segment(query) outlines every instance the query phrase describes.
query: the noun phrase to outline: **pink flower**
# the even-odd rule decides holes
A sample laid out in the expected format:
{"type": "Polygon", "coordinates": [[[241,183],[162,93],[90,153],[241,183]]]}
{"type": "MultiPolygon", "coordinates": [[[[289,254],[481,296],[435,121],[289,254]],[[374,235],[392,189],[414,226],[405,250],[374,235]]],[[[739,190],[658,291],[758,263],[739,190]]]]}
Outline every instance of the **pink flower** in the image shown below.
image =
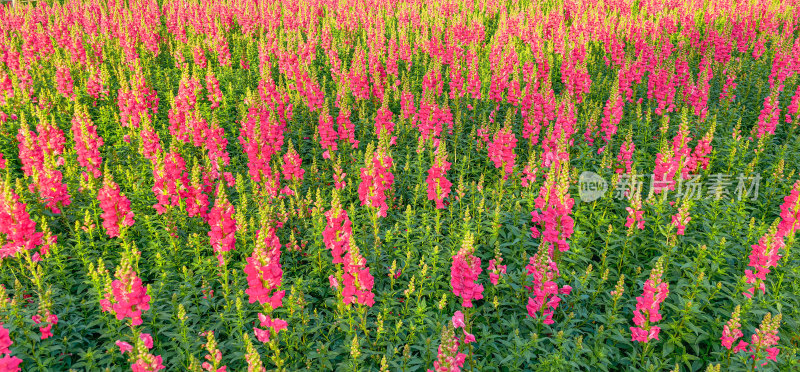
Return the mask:
{"type": "Polygon", "coordinates": [[[493,285],[497,285],[499,278],[501,274],[506,274],[506,265],[498,265],[503,261],[502,257],[497,257],[499,258],[489,260],[489,266],[487,269],[490,273],[489,272],[490,281],[493,285]]]}
{"type": "Polygon", "coordinates": [[[453,316],[452,319],[453,327],[457,329],[460,328],[465,327],[464,318],[463,313],[460,311],[456,311],[453,316]]]}
{"type": "Polygon", "coordinates": [[[387,191],[390,191],[394,181],[394,177],[390,170],[393,162],[392,158],[387,154],[385,150],[379,147],[375,152],[366,156],[366,167],[362,167],[360,171],[361,181],[358,188],[359,198],[362,205],[377,209],[378,216],[382,217],[386,217],[388,208],[387,201],[387,191]]]}
{"type": "Polygon", "coordinates": [[[742,340],[740,340],[736,347],[733,348],[733,352],[736,353],[746,350],[746,347],[750,344],[742,340]]]}
{"type": "Polygon", "coordinates": [[[43,245],[47,243],[44,239],[44,234],[40,232],[36,232],[36,224],[27,211],[27,204],[19,202],[19,197],[14,191],[9,181],[5,181],[0,184],[0,203],[0,233],[3,233],[6,240],[5,244],[0,249],[0,258],[13,257],[22,249],[31,250],[41,246],[41,250],[44,255],[46,249],[43,245]]]}
{"type": "Polygon", "coordinates": [[[235,213],[233,205],[229,202],[225,194],[224,187],[221,183],[218,185],[217,198],[214,206],[209,213],[209,217],[208,222],[211,228],[208,233],[210,244],[216,253],[228,252],[235,248],[237,226],[234,216],[235,213]]]}
{"type": "Polygon", "coordinates": [[[123,341],[118,340],[114,343],[120,348],[120,352],[123,354],[129,351],[131,351],[133,350],[133,346],[128,343],[123,341]]]}
{"type": "Polygon", "coordinates": [[[298,153],[295,151],[290,142],[289,148],[283,157],[284,163],[282,172],[285,180],[290,181],[302,181],[305,171],[301,167],[302,161],[298,153]]]}
{"type": "Polygon", "coordinates": [[[23,362],[20,358],[8,355],[3,356],[5,357],[0,358],[0,371],[9,372],[16,372],[21,370],[18,366],[23,362]]]}
{"type": "Polygon", "coordinates": [[[464,334],[464,343],[467,344],[477,341],[476,340],[474,335],[469,333],[465,330],[463,330],[464,334]]]}
{"type": "Polygon", "coordinates": [[[684,205],[679,209],[678,213],[672,216],[672,225],[677,227],[676,235],[684,235],[685,230],[686,226],[685,225],[692,219],[689,215],[688,206],[684,205]]]}
{"type": "Polygon", "coordinates": [[[648,340],[648,332],[645,330],[638,327],[630,327],[630,329],[632,333],[632,341],[642,342],[646,343],[648,340]]]}
{"type": "Polygon", "coordinates": [[[482,299],[483,285],[477,284],[476,281],[482,270],[480,266],[480,258],[472,255],[471,250],[462,248],[459,253],[453,256],[451,270],[451,284],[453,293],[463,299],[462,306],[467,307],[473,307],[472,301],[482,299]]]}
{"type": "Polygon", "coordinates": [[[656,264],[651,272],[650,277],[644,284],[644,292],[642,296],[637,298],[637,304],[634,313],[633,322],[639,327],[631,327],[632,336],[632,340],[645,343],[652,339],[658,340],[658,335],[660,331],[660,327],[652,325],[661,320],[660,305],[666,298],[669,292],[669,284],[661,281],[663,270],[662,257],[656,264]]]}
{"type": "Polygon", "coordinates": [[[261,305],[269,303],[272,308],[275,309],[281,306],[285,291],[278,290],[282,282],[283,273],[280,261],[281,249],[281,244],[276,235],[275,228],[264,226],[256,232],[255,243],[255,247],[251,256],[246,259],[247,262],[244,269],[247,276],[248,287],[245,292],[249,297],[249,303],[259,302],[261,305]]]}
{"type": "Polygon", "coordinates": [[[9,331],[0,323],[0,354],[10,354],[11,352],[9,348],[13,343],[10,337],[9,331]]]}
{"type": "Polygon", "coordinates": [[[124,257],[122,261],[115,272],[115,279],[111,284],[111,292],[107,292],[104,299],[101,303],[102,310],[116,315],[117,320],[122,320],[130,317],[132,326],[142,325],[141,313],[149,309],[150,296],[147,295],[147,289],[143,285],[141,280],[133,269],[128,258],[124,257]]]}
{"type": "Polygon", "coordinates": [[[337,289],[339,285],[337,280],[335,276],[334,275],[330,275],[329,278],[330,286],[335,289],[336,287],[337,289]]]}
{"type": "Polygon", "coordinates": [[[265,343],[269,342],[270,338],[270,331],[254,327],[254,332],[256,337],[260,342],[265,343]]]}
{"type": "Polygon", "coordinates": [[[555,262],[546,254],[535,253],[529,260],[529,264],[526,266],[527,274],[533,276],[533,286],[528,290],[533,292],[533,297],[529,297],[526,308],[530,317],[538,318],[540,310],[544,324],[553,324],[554,322],[552,318],[554,311],[558,306],[561,299],[557,294],[562,294],[566,295],[570,293],[572,288],[566,285],[560,289],[554,280],[561,274],[555,262]]]}
{"type": "Polygon", "coordinates": [[[337,150],[337,144],[338,134],[334,128],[333,118],[331,116],[328,111],[327,105],[325,105],[319,117],[318,131],[319,135],[319,141],[324,150],[323,154],[323,158],[328,159],[332,158],[330,153],[337,150]]]}
{"type": "Polygon", "coordinates": [[[800,229],[800,181],[796,181],[790,194],[784,197],[784,202],[781,206],[781,220],[778,226],[777,235],[781,237],[792,237],[796,231],[800,229]]]}
{"type": "Polygon", "coordinates": [[[436,361],[434,361],[434,370],[437,372],[459,372],[464,363],[467,354],[460,353],[459,350],[460,343],[454,332],[454,328],[447,325],[442,328],[440,344],[438,348],[438,353],[436,361]]]}
{"type": "Polygon", "coordinates": [[[153,340],[150,334],[144,333],[143,333],[139,335],[139,337],[143,342],[145,346],[149,349],[152,349],[153,345],[153,340]]]}
{"type": "Polygon", "coordinates": [[[569,250],[568,240],[574,232],[574,219],[570,216],[575,200],[567,193],[569,181],[565,175],[549,177],[541,187],[538,196],[535,200],[536,211],[531,212],[533,225],[530,230],[534,239],[541,237],[547,248],[547,252],[550,256],[555,248],[562,252],[569,250]]]}
{"type": "Polygon", "coordinates": [[[48,323],[44,325],[40,325],[41,339],[44,340],[48,338],[53,336],[52,327],[58,323],[58,317],[48,311],[46,308],[43,312],[47,315],[43,316],[37,314],[32,316],[32,320],[38,325],[45,322],[48,323]]]}
{"type": "Polygon", "coordinates": [[[494,134],[493,140],[489,145],[488,149],[490,158],[493,162],[496,168],[501,168],[504,172],[503,178],[505,181],[512,172],[516,156],[514,153],[514,148],[516,147],[517,141],[509,126],[506,126],[494,134]]]}
{"type": "Polygon", "coordinates": [[[129,227],[134,224],[134,214],[131,210],[129,200],[125,195],[120,192],[120,188],[113,180],[109,173],[107,174],[104,181],[103,186],[98,193],[98,199],[102,210],[103,226],[109,236],[111,238],[120,236],[120,228],[129,227]]]}
{"type": "MultiPolygon", "coordinates": [[[[760,325],[752,336],[749,350],[750,358],[757,362],[764,358],[763,352],[767,352],[766,359],[776,361],[779,350],[776,346],[780,340],[778,333],[783,315],[779,314],[773,317],[771,313],[767,313],[764,317],[760,325]]],[[[764,361],[761,365],[766,365],[768,361],[764,361]]]]}
{"type": "Polygon", "coordinates": [[[253,328],[258,340],[265,343],[270,341],[271,333],[277,334],[279,331],[287,328],[288,324],[286,321],[279,319],[272,319],[270,316],[259,313],[258,316],[261,328],[262,327],[266,329],[253,328]]]}
{"type": "Polygon", "coordinates": [[[751,251],[748,266],[753,268],[745,270],[746,283],[752,285],[743,294],[749,298],[759,290],[765,292],[766,287],[765,285],[766,275],[771,272],[770,267],[776,267],[782,256],[777,253],[785,246],[784,239],[778,235],[776,229],[772,228],[759,239],[758,243],[751,246],[751,251]]]}
{"type": "Polygon", "coordinates": [[[75,151],[77,155],[79,164],[85,168],[93,177],[98,178],[102,175],[100,168],[102,162],[102,158],[98,149],[104,145],[104,141],[97,133],[97,128],[93,124],[89,115],[85,107],[76,105],[75,114],[72,120],[72,131],[75,144],[75,151]]]}
{"type": "MultiPolygon", "coordinates": [[[[723,346],[730,350],[733,346],[733,343],[739,338],[744,335],[740,329],[741,326],[739,322],[740,310],[740,306],[736,306],[730,320],[723,326],[723,333],[721,339],[720,337],[723,346]]],[[[745,341],[745,346],[748,344],[745,341]]],[[[740,341],[740,345],[743,341],[740,341]]],[[[737,348],[739,347],[737,344],[737,348]]]]}
{"type": "Polygon", "coordinates": [[[434,163],[428,171],[428,176],[426,180],[427,184],[427,192],[428,200],[432,200],[435,201],[437,209],[442,209],[445,207],[443,201],[450,193],[452,184],[446,177],[446,173],[450,170],[451,163],[446,161],[447,153],[442,141],[435,151],[434,163]]]}

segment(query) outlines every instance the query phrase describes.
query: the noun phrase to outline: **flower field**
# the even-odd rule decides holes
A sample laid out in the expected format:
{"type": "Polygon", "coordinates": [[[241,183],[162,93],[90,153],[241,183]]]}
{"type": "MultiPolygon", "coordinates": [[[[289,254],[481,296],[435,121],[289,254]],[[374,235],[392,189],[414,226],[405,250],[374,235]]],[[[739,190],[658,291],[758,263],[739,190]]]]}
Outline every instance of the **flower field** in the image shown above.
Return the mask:
{"type": "Polygon", "coordinates": [[[248,0],[63,0],[0,6],[0,371],[680,371],[800,371],[800,2],[621,0],[594,1],[248,0]]]}

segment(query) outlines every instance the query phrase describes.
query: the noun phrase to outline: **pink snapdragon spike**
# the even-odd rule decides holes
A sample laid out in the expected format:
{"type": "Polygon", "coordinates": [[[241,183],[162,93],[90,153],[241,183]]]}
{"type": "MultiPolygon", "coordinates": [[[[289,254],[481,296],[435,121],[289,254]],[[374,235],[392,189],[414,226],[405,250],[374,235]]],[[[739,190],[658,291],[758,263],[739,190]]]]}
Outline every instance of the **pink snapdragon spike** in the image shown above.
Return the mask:
{"type": "Polygon", "coordinates": [[[517,140],[512,132],[510,127],[507,125],[493,135],[493,140],[489,145],[488,149],[490,158],[496,167],[500,169],[504,172],[503,179],[507,180],[509,176],[513,171],[516,155],[514,152],[517,142],[517,140]]]}
{"type": "Polygon", "coordinates": [[[157,202],[153,207],[159,215],[164,213],[171,207],[179,206],[181,200],[187,198],[190,194],[190,188],[186,164],[182,156],[175,151],[171,151],[156,158],[153,169],[154,184],[152,189],[156,197],[157,202]]]}
{"type": "Polygon", "coordinates": [[[489,264],[487,271],[489,271],[490,282],[494,285],[498,285],[498,282],[501,275],[505,275],[507,266],[505,265],[500,265],[504,259],[501,257],[497,257],[494,259],[490,259],[489,264]]]}
{"type": "Polygon", "coordinates": [[[0,248],[0,259],[17,256],[20,251],[25,250],[31,251],[45,244],[44,237],[44,233],[35,231],[37,224],[30,216],[27,210],[27,204],[19,201],[20,197],[15,193],[9,180],[4,180],[0,185],[0,231],[5,239],[5,243],[0,248]]]}
{"type": "Polygon", "coordinates": [[[632,170],[633,160],[632,162],[633,155],[635,148],[633,141],[625,141],[621,146],[617,158],[618,162],[625,167],[617,167],[615,170],[616,173],[621,174],[630,174],[632,170]]]}
{"type": "Polygon", "coordinates": [[[276,235],[275,228],[265,226],[256,233],[255,247],[251,256],[246,259],[247,263],[245,266],[244,271],[247,276],[248,289],[244,290],[249,297],[249,302],[253,303],[257,302],[262,305],[268,304],[272,309],[276,309],[281,306],[285,291],[279,289],[281,285],[283,276],[283,272],[280,261],[281,249],[281,244],[276,235]]]}
{"type": "Polygon", "coordinates": [[[106,171],[103,187],[99,190],[97,199],[103,212],[101,216],[103,219],[103,226],[110,238],[119,237],[122,229],[133,226],[134,222],[134,214],[130,206],[130,201],[125,195],[120,192],[120,187],[113,181],[110,172],[106,171]]]}
{"type": "Polygon", "coordinates": [[[58,323],[58,317],[54,314],[50,313],[49,309],[44,309],[41,315],[39,314],[33,315],[31,319],[33,320],[35,324],[39,325],[39,329],[41,334],[41,340],[44,340],[53,336],[52,327],[58,323]],[[40,324],[45,323],[44,326],[40,324]]]}
{"type": "Polygon", "coordinates": [[[342,209],[339,200],[338,194],[335,193],[331,203],[331,209],[325,213],[327,224],[323,232],[323,239],[326,249],[330,250],[333,257],[333,264],[344,263],[344,254],[349,250],[350,238],[352,231],[352,223],[349,218],[346,211],[342,209]]]}
{"type": "Polygon", "coordinates": [[[60,207],[71,205],[71,198],[68,192],[66,184],[62,182],[63,175],[57,168],[64,164],[63,156],[65,139],[62,131],[50,121],[44,120],[36,127],[38,134],[30,131],[24,119],[17,136],[20,160],[22,164],[22,170],[26,177],[32,177],[32,182],[29,186],[31,192],[38,192],[41,199],[52,212],[57,214],[61,213],[60,207]]]}
{"type": "Polygon", "coordinates": [[[134,66],[132,75],[120,82],[121,86],[117,93],[118,95],[118,106],[120,113],[120,120],[123,127],[131,127],[135,129],[139,127],[143,117],[152,120],[151,113],[157,113],[158,109],[158,97],[155,90],[148,87],[144,77],[141,65],[137,62],[134,66]]]}
{"type": "Polygon", "coordinates": [[[144,352],[136,359],[135,363],[131,365],[132,372],[153,372],[165,369],[166,368],[162,363],[163,361],[161,356],[155,356],[149,353],[144,352]]]}
{"type": "Polygon", "coordinates": [[[435,201],[437,210],[445,208],[443,201],[451,192],[452,183],[446,178],[446,174],[450,169],[451,163],[447,161],[447,154],[444,142],[440,142],[440,144],[434,152],[434,161],[431,167],[428,171],[428,176],[426,180],[427,186],[427,199],[435,201]]]}
{"type": "Polygon", "coordinates": [[[279,152],[284,142],[284,134],[286,130],[286,122],[292,118],[292,106],[288,101],[288,94],[279,92],[272,79],[267,78],[259,81],[259,102],[256,97],[250,97],[246,99],[248,106],[246,119],[241,121],[239,140],[247,157],[249,175],[254,182],[261,182],[264,177],[272,172],[269,164],[273,156],[279,152]]]}
{"type": "Polygon", "coordinates": [[[785,121],[786,123],[790,123],[794,122],[795,125],[800,125],[800,120],[798,120],[798,113],[800,110],[800,87],[799,85],[792,97],[790,103],[786,108],[785,121]]]}
{"type": "Polygon", "coordinates": [[[394,161],[385,148],[380,147],[373,152],[373,148],[371,144],[367,150],[365,161],[365,166],[360,169],[361,181],[358,188],[359,198],[361,205],[376,209],[379,217],[386,217],[388,208],[387,201],[387,192],[390,191],[394,181],[394,176],[390,171],[394,161]]]}
{"type": "Polygon", "coordinates": [[[3,325],[0,321],[0,356],[0,371],[6,372],[17,372],[22,370],[19,366],[23,361],[19,358],[11,355],[11,351],[9,347],[14,344],[10,337],[9,331],[3,325]]]}
{"type": "Polygon", "coordinates": [[[13,343],[10,337],[9,331],[0,322],[0,354],[10,354],[11,352],[9,348],[13,343]]]}
{"type": "Polygon", "coordinates": [[[141,333],[139,336],[140,340],[142,341],[146,348],[151,349],[153,348],[153,340],[151,335],[146,333],[141,333]]]}
{"type": "Polygon", "coordinates": [[[415,125],[418,130],[420,135],[418,139],[420,143],[426,143],[430,140],[434,147],[438,145],[440,136],[442,129],[443,120],[448,116],[449,108],[447,112],[440,108],[432,97],[432,93],[427,93],[420,101],[419,107],[414,118],[415,125]]]}
{"type": "Polygon", "coordinates": [[[768,312],[764,317],[759,327],[751,337],[750,348],[746,351],[750,354],[750,359],[757,363],[763,360],[765,352],[767,359],[760,363],[760,366],[765,366],[769,360],[776,362],[780,350],[777,346],[780,339],[778,334],[782,318],[781,314],[773,316],[768,312]]]}
{"type": "Polygon", "coordinates": [[[115,275],[115,279],[111,284],[110,291],[105,293],[105,298],[100,301],[101,307],[104,312],[109,312],[115,315],[118,320],[129,318],[131,322],[131,326],[137,326],[142,324],[142,312],[147,311],[150,307],[150,297],[147,293],[147,288],[143,286],[143,283],[134,270],[132,264],[127,256],[123,256],[123,260],[117,268],[115,275]]]}
{"type": "Polygon", "coordinates": [[[744,336],[741,330],[740,317],[740,306],[737,305],[732,314],[730,319],[723,327],[723,332],[720,339],[723,346],[735,353],[745,350],[748,343],[743,341],[734,346],[734,343],[740,338],[744,336]]]}
{"type": "Polygon", "coordinates": [[[783,248],[785,244],[783,237],[779,236],[775,228],[770,228],[770,230],[759,239],[758,243],[751,246],[748,267],[753,268],[745,270],[746,283],[751,286],[743,293],[746,297],[750,298],[759,291],[765,294],[766,288],[765,283],[767,274],[771,271],[770,267],[776,267],[782,256],[778,254],[779,250],[783,248]]]}
{"type": "Polygon", "coordinates": [[[716,125],[712,125],[712,127],[704,137],[699,140],[694,150],[691,154],[689,158],[686,166],[689,173],[695,173],[700,169],[707,170],[710,160],[708,156],[712,151],[711,143],[713,139],[713,133],[716,125]]]}
{"type": "Polygon", "coordinates": [[[213,331],[209,331],[207,332],[201,333],[201,336],[205,336],[207,341],[203,346],[207,353],[204,357],[206,361],[201,364],[202,369],[209,372],[227,372],[227,366],[221,365],[222,357],[222,353],[219,349],[213,331]]]}
{"type": "Polygon", "coordinates": [[[347,184],[346,179],[347,174],[342,170],[341,166],[338,161],[334,165],[334,174],[333,172],[334,188],[336,190],[341,190],[345,188],[347,184]]]}
{"type": "MultiPolygon", "coordinates": [[[[722,72],[726,79],[721,92],[719,96],[719,101],[722,102],[732,103],[736,98],[736,96],[733,92],[737,86],[735,73],[728,73],[727,69],[722,72]]],[[[788,116],[788,109],[787,114],[788,116]]]]}
{"type": "Polygon", "coordinates": [[[554,324],[553,315],[561,300],[560,295],[567,295],[571,293],[572,287],[568,285],[564,285],[560,289],[554,280],[560,276],[560,272],[556,264],[546,252],[540,251],[529,258],[529,262],[526,267],[527,275],[532,276],[533,285],[527,289],[532,292],[533,297],[529,297],[526,308],[529,316],[533,318],[538,318],[540,312],[544,324],[554,324]]]}
{"type": "Polygon", "coordinates": [[[329,279],[329,283],[331,288],[336,289],[340,286],[339,285],[338,281],[334,275],[330,275],[328,279],[329,279]]]}
{"type": "Polygon", "coordinates": [[[108,74],[102,70],[99,66],[92,64],[89,68],[89,77],[86,86],[86,93],[95,99],[92,104],[96,106],[98,99],[107,99],[109,94],[108,83],[108,74]]]}
{"type": "Polygon", "coordinates": [[[388,100],[383,100],[381,107],[377,111],[375,117],[375,136],[380,139],[381,137],[385,136],[390,139],[389,144],[392,145],[396,144],[397,137],[392,135],[395,129],[395,124],[392,120],[393,113],[391,111],[388,106],[388,100]]]}
{"type": "Polygon", "coordinates": [[[453,316],[451,320],[452,325],[454,329],[462,328],[464,336],[463,340],[464,344],[474,343],[476,340],[474,335],[467,332],[466,329],[466,325],[464,321],[464,315],[460,311],[456,311],[453,316]]]}
{"type": "Polygon", "coordinates": [[[642,207],[640,198],[633,197],[631,202],[631,206],[625,208],[628,214],[625,225],[627,228],[631,228],[635,225],[637,229],[643,230],[645,222],[643,215],[645,210],[641,210],[642,207]]]}
{"type": "Polygon", "coordinates": [[[88,173],[94,178],[99,178],[102,174],[100,167],[102,164],[102,158],[99,151],[100,147],[104,145],[104,141],[97,133],[97,128],[93,123],[85,107],[80,105],[76,105],[71,128],[75,145],[75,151],[77,155],[79,164],[87,170],[83,173],[84,180],[88,179],[88,173]]]}
{"type": "Polygon", "coordinates": [[[338,126],[338,130],[337,134],[340,141],[347,141],[351,146],[354,149],[358,148],[359,141],[355,139],[355,128],[354,124],[350,120],[351,111],[345,106],[340,109],[339,114],[336,120],[338,126]]]}
{"type": "Polygon", "coordinates": [[[333,118],[329,113],[327,104],[325,105],[319,117],[318,131],[319,137],[319,142],[323,149],[323,158],[327,159],[331,159],[332,152],[337,151],[338,147],[338,134],[334,128],[333,118]]]}
{"type": "Polygon", "coordinates": [[[705,121],[708,111],[708,105],[710,86],[710,82],[714,76],[711,64],[711,59],[707,56],[703,56],[699,65],[699,71],[696,82],[690,74],[690,79],[687,83],[684,90],[684,97],[689,104],[694,109],[693,114],[699,118],[701,122],[705,121]]]}
{"type": "Polygon", "coordinates": [[[795,232],[800,229],[800,180],[795,182],[795,183],[789,195],[784,197],[784,203],[780,206],[781,212],[780,216],[781,220],[777,229],[777,236],[790,238],[794,236],[795,232]]]}
{"type": "Polygon", "coordinates": [[[209,221],[210,229],[208,233],[210,244],[220,260],[220,265],[222,265],[222,253],[231,251],[235,248],[237,227],[234,208],[227,198],[224,186],[220,183],[217,189],[217,198],[213,207],[209,213],[209,221]]]}
{"type": "Polygon", "coordinates": [[[413,126],[416,126],[416,122],[417,118],[415,114],[416,112],[415,98],[412,92],[409,91],[409,87],[405,86],[401,94],[401,102],[400,102],[402,118],[410,121],[413,126]]]}
{"type": "MultiPolygon", "coordinates": [[[[664,149],[656,155],[656,164],[653,173],[653,188],[655,194],[659,194],[664,191],[669,190],[674,191],[677,184],[675,179],[678,177],[688,181],[690,171],[695,171],[697,167],[692,168],[690,165],[692,158],[692,151],[689,145],[692,138],[690,137],[688,115],[687,111],[683,109],[678,131],[673,139],[671,148],[664,149]]],[[[710,149],[709,145],[712,137],[706,137],[708,143],[703,142],[703,145],[699,145],[695,157],[695,163],[706,155],[710,149]]]]}
{"type": "Polygon", "coordinates": [[[210,109],[217,109],[222,102],[223,98],[223,94],[220,88],[219,82],[216,77],[213,70],[209,67],[206,72],[205,79],[207,95],[207,99],[211,104],[210,109]]]}
{"type": "Polygon", "coordinates": [[[19,358],[14,356],[8,355],[4,355],[0,360],[0,371],[7,372],[17,372],[22,370],[19,366],[23,361],[19,358]]]}
{"type": "Polygon", "coordinates": [[[157,163],[159,154],[163,156],[163,149],[161,145],[160,139],[156,131],[152,127],[149,120],[143,121],[141,129],[139,133],[141,141],[139,152],[143,157],[151,162],[155,166],[157,163]]]}
{"type": "Polygon", "coordinates": [[[284,180],[296,182],[302,181],[305,173],[305,170],[301,168],[302,160],[290,141],[287,151],[282,158],[284,162],[282,171],[284,178],[284,180]]]}
{"type": "Polygon", "coordinates": [[[366,264],[366,260],[360,253],[359,249],[355,244],[352,234],[352,223],[349,218],[346,211],[341,208],[338,193],[334,193],[330,210],[325,213],[327,224],[323,233],[323,239],[326,248],[331,250],[334,265],[342,264],[343,272],[340,284],[332,274],[329,278],[331,287],[337,289],[341,288],[344,305],[356,303],[370,307],[374,305],[374,295],[372,291],[374,284],[374,278],[366,264]]]}
{"type": "Polygon", "coordinates": [[[454,335],[454,326],[446,325],[442,328],[440,344],[438,348],[437,358],[434,362],[434,370],[429,370],[427,371],[444,372],[459,372],[463,366],[467,356],[466,354],[459,352],[460,340],[454,335]]]}
{"type": "Polygon", "coordinates": [[[556,162],[549,173],[544,183],[540,188],[539,195],[535,200],[536,209],[531,214],[534,226],[530,227],[533,239],[541,238],[547,244],[548,254],[553,255],[554,247],[557,247],[559,252],[565,252],[569,250],[568,240],[574,232],[574,220],[570,215],[575,202],[568,193],[569,183],[566,166],[561,168],[561,172],[557,173],[558,166],[556,162]]]}
{"type": "Polygon", "coordinates": [[[451,274],[451,285],[454,295],[462,298],[462,306],[469,308],[473,306],[472,300],[479,300],[483,298],[482,293],[484,289],[483,285],[476,283],[478,277],[482,271],[480,258],[473,255],[474,251],[474,236],[468,232],[464,239],[461,249],[452,257],[451,274]]]}
{"type": "Polygon", "coordinates": [[[195,75],[189,76],[187,70],[184,70],[177,95],[172,101],[172,108],[168,113],[170,125],[169,129],[174,138],[184,143],[188,143],[205,150],[209,160],[212,179],[216,180],[219,176],[221,167],[229,164],[230,159],[226,150],[228,141],[222,128],[215,117],[209,122],[200,113],[198,104],[200,92],[202,88],[199,78],[195,75]]]}
{"type": "Polygon", "coordinates": [[[762,110],[761,110],[758,121],[757,138],[761,138],[766,134],[774,134],[780,119],[780,109],[778,100],[780,91],[774,88],[771,91],[769,96],[765,97],[762,110]]]}
{"type": "Polygon", "coordinates": [[[576,103],[582,103],[584,95],[590,91],[592,81],[588,71],[587,61],[586,58],[587,54],[586,45],[581,43],[577,43],[565,57],[564,63],[562,66],[562,78],[565,84],[568,93],[571,97],[575,97],[576,103]]]}
{"type": "Polygon", "coordinates": [[[344,257],[344,273],[342,277],[343,288],[342,289],[343,301],[345,305],[356,303],[370,307],[374,305],[374,294],[372,290],[374,286],[374,278],[370,273],[370,269],[366,265],[366,259],[360,253],[351,235],[349,248],[344,257]]]}
{"type": "Polygon", "coordinates": [[[603,133],[603,140],[607,143],[611,142],[612,138],[617,132],[617,126],[621,121],[623,114],[623,110],[625,102],[622,96],[620,96],[616,85],[612,88],[611,95],[606,104],[603,113],[603,118],[601,124],[601,130],[603,133]]]}
{"type": "Polygon", "coordinates": [[[685,231],[686,225],[691,219],[689,212],[689,206],[685,204],[681,206],[676,214],[672,216],[671,223],[673,226],[677,228],[676,235],[684,235],[685,231]]]}
{"type": "Polygon", "coordinates": [[[653,339],[658,340],[660,326],[653,325],[662,319],[660,312],[660,306],[667,297],[669,293],[669,283],[662,282],[663,268],[663,258],[660,258],[651,272],[650,277],[644,284],[644,291],[642,296],[636,298],[637,302],[634,314],[633,321],[636,327],[630,327],[632,334],[632,341],[636,341],[642,343],[646,343],[653,339]]]}
{"type": "Polygon", "coordinates": [[[76,95],[74,89],[74,82],[68,65],[57,66],[56,75],[56,84],[57,90],[62,96],[70,101],[75,101],[76,95]]]}

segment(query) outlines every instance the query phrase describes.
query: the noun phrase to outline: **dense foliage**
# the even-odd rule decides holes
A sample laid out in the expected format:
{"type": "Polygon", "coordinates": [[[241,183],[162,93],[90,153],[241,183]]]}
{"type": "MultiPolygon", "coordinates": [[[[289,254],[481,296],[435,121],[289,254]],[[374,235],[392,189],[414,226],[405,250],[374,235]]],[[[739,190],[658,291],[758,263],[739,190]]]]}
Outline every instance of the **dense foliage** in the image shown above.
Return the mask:
{"type": "Polygon", "coordinates": [[[389,370],[682,371],[800,370],[799,174],[800,154],[800,16],[796,1],[381,1],[69,0],[0,8],[0,247],[0,371],[132,370],[137,371],[389,370]]]}

